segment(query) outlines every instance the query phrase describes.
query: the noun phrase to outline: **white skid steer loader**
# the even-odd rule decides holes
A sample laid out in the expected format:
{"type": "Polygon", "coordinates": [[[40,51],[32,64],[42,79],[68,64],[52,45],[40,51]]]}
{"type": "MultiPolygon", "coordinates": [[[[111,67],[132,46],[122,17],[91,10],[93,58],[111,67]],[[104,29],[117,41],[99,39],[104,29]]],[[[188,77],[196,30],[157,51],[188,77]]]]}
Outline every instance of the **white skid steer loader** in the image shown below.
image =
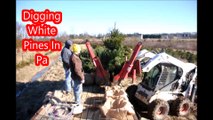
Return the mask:
{"type": "Polygon", "coordinates": [[[137,59],[141,59],[142,70],[144,74],[141,82],[137,85],[133,85],[129,86],[126,90],[131,103],[135,104],[137,110],[142,111],[148,111],[148,118],[155,120],[163,120],[169,114],[179,116],[185,116],[190,113],[190,108],[192,103],[196,102],[197,84],[197,65],[190,63],[186,63],[180,60],[175,58],[168,54],[164,52],[156,54],[148,51],[144,50],[139,53],[137,59]]]}

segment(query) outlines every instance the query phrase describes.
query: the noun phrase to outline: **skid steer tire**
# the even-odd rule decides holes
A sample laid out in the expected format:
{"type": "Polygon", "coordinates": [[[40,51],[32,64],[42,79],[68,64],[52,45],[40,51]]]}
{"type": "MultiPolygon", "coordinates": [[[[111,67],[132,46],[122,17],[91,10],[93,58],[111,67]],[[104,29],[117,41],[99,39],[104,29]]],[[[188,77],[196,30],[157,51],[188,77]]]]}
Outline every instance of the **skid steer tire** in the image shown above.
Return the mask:
{"type": "Polygon", "coordinates": [[[189,99],[185,98],[177,97],[179,98],[175,99],[171,105],[171,109],[170,107],[171,113],[172,115],[181,116],[185,116],[189,114],[190,113],[191,103],[189,99]]]}
{"type": "Polygon", "coordinates": [[[168,102],[158,99],[157,99],[153,101],[148,105],[148,115],[151,120],[163,120],[168,116],[169,110],[169,106],[168,102]]]}

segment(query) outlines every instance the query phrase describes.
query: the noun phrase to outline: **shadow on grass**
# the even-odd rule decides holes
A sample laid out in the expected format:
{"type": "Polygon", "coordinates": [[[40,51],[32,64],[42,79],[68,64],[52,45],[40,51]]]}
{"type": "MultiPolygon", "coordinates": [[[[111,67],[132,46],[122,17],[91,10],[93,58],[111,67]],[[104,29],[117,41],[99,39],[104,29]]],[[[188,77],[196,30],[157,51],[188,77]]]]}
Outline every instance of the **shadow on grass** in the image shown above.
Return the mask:
{"type": "Polygon", "coordinates": [[[42,105],[42,101],[44,100],[45,96],[46,95],[48,91],[52,91],[56,90],[63,89],[64,80],[56,81],[42,80],[44,81],[36,81],[29,84],[22,83],[16,82],[16,92],[18,91],[22,91],[22,93],[17,97],[16,98],[16,120],[30,120],[30,119],[38,110],[42,105]]]}

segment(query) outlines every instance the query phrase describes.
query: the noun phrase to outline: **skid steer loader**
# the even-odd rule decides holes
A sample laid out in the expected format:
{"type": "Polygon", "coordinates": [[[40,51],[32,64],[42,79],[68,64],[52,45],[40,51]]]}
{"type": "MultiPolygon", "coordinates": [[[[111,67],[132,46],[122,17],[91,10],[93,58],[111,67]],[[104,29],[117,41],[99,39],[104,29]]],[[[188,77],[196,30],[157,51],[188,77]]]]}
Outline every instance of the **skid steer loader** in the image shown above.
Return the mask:
{"type": "Polygon", "coordinates": [[[186,63],[164,52],[159,53],[155,54],[146,50],[142,50],[135,59],[141,59],[142,72],[145,74],[142,77],[142,81],[137,85],[133,85],[129,86],[126,90],[130,101],[134,106],[137,111],[148,111],[148,118],[155,120],[164,120],[168,114],[179,116],[185,116],[190,113],[190,108],[192,103],[196,102],[197,84],[197,66],[192,63],[186,63]]]}

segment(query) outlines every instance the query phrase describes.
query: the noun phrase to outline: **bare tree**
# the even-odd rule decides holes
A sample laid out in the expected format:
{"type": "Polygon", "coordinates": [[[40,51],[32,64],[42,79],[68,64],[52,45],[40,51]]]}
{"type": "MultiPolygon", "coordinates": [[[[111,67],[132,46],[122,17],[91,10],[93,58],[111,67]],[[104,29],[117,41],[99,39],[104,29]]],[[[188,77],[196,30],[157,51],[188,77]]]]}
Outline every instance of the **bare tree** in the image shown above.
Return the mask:
{"type": "Polygon", "coordinates": [[[64,42],[70,38],[70,36],[65,32],[61,32],[63,33],[59,33],[56,37],[56,39],[62,41],[60,42],[64,42]]]}
{"type": "Polygon", "coordinates": [[[22,40],[24,38],[28,37],[25,26],[22,24],[18,22],[16,22],[16,40],[22,40]]]}

